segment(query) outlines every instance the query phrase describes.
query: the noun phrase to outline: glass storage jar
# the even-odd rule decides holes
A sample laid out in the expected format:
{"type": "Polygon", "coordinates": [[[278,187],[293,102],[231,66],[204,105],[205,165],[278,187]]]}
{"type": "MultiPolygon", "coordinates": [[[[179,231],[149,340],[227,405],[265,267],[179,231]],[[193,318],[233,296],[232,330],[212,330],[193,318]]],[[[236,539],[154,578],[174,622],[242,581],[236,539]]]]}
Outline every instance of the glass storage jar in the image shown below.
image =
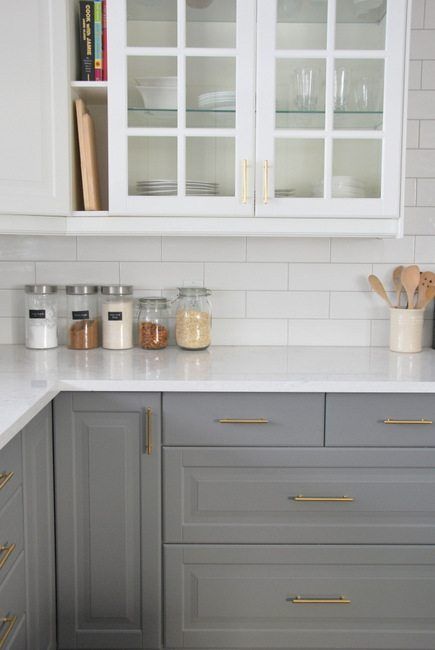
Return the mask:
{"type": "Polygon", "coordinates": [[[57,314],[58,310],[57,299],[57,287],[52,285],[25,285],[26,303],[25,334],[25,341],[26,347],[34,349],[46,349],[58,347],[58,329],[57,314]]]}
{"type": "Polygon", "coordinates": [[[211,328],[212,320],[211,305],[208,297],[211,293],[207,288],[183,287],[178,290],[176,317],[176,341],[178,346],[185,349],[198,350],[207,348],[211,342],[211,328]]]}
{"type": "Polygon", "coordinates": [[[107,349],[118,350],[128,349],[133,347],[133,289],[131,285],[110,285],[101,287],[102,299],[102,324],[103,334],[102,341],[103,347],[107,349]]]}
{"type": "Polygon", "coordinates": [[[167,298],[161,297],[145,297],[139,299],[138,322],[138,343],[140,348],[147,349],[162,349],[167,347],[169,340],[169,328],[168,309],[170,304],[167,298]]]}
{"type": "Polygon", "coordinates": [[[84,350],[96,348],[99,346],[100,332],[98,301],[98,286],[92,285],[70,285],[66,286],[68,319],[68,345],[69,349],[84,350]]]}

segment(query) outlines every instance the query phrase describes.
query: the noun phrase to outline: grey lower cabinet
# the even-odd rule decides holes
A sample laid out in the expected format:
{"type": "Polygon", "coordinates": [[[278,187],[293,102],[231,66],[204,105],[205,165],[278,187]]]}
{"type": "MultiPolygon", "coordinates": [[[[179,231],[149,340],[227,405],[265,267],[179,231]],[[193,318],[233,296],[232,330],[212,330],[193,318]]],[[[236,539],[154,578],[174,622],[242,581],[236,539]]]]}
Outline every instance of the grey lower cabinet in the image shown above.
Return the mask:
{"type": "Polygon", "coordinates": [[[55,438],[58,623],[58,646],[59,650],[80,648],[117,649],[156,649],[161,647],[161,467],[160,456],[161,394],[133,393],[63,393],[55,399],[54,410],[55,438]]]}
{"type": "Polygon", "coordinates": [[[0,648],[7,650],[56,650],[54,539],[53,464],[51,404],[38,414],[0,453],[0,648]]]}

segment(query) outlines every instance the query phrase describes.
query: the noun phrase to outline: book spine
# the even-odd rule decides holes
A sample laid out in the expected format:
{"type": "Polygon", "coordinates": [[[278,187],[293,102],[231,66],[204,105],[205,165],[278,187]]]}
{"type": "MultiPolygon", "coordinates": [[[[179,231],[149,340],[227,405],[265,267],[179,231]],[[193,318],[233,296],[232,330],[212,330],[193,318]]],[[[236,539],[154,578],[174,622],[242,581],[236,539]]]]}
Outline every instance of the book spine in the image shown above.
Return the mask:
{"type": "Polygon", "coordinates": [[[94,0],[94,59],[95,81],[102,81],[103,77],[102,71],[103,67],[102,46],[102,4],[101,0],[94,0]]]}
{"type": "Polygon", "coordinates": [[[80,0],[80,52],[81,74],[81,80],[86,81],[91,81],[95,79],[94,66],[94,42],[93,38],[94,28],[94,2],[91,0],[80,0]]]}
{"type": "Polygon", "coordinates": [[[102,36],[103,58],[103,80],[107,82],[108,76],[108,70],[107,63],[108,59],[107,54],[107,0],[103,0],[102,3],[102,36]]]}

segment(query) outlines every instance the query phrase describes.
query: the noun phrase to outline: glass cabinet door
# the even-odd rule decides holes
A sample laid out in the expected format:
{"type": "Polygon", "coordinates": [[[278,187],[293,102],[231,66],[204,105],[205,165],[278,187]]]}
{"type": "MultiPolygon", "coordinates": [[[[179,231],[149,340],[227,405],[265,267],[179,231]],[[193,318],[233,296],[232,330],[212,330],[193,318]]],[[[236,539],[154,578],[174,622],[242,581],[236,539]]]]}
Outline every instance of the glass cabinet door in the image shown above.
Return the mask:
{"type": "Polygon", "coordinates": [[[402,148],[402,126],[407,0],[258,0],[257,171],[257,197],[256,214],[261,216],[310,217],[344,217],[399,218],[400,211],[402,148]]]}
{"type": "Polygon", "coordinates": [[[109,163],[111,211],[154,216],[252,216],[254,212],[255,47],[256,15],[256,0],[114,0],[109,3],[109,64],[111,72],[109,90],[109,163]]]}

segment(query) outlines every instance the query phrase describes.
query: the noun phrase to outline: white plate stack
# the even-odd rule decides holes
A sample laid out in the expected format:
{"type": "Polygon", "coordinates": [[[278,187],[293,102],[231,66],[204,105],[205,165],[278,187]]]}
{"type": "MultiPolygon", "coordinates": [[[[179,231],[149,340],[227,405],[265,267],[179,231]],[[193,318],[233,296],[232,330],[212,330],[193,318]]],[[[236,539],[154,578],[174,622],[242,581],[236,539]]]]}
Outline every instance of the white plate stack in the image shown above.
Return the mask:
{"type": "Polygon", "coordinates": [[[199,95],[198,100],[198,104],[199,108],[211,110],[235,110],[235,91],[217,91],[215,92],[209,92],[199,95]]]}
{"type": "MultiPolygon", "coordinates": [[[[158,180],[137,181],[136,186],[137,194],[143,196],[176,196],[178,185],[176,180],[164,179],[156,179],[158,180]]],[[[186,180],[186,196],[217,196],[219,191],[219,184],[212,182],[194,181],[186,180]]]]}
{"type": "MultiPolygon", "coordinates": [[[[366,195],[366,188],[364,182],[352,176],[333,176],[332,181],[332,198],[364,198],[366,195]]],[[[323,197],[323,183],[317,183],[313,185],[313,196],[318,197],[323,197]]]]}

